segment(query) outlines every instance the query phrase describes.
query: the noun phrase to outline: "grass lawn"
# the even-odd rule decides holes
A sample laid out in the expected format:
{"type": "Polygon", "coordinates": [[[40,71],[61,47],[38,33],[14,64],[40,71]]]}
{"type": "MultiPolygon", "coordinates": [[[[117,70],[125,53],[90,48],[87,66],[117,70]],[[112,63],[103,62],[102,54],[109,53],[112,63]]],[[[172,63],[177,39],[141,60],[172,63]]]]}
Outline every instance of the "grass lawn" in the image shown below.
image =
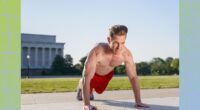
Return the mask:
{"type": "MultiPolygon", "coordinates": [[[[25,94],[30,93],[40,93],[59,92],[71,92],[75,91],[76,88],[79,80],[79,78],[39,78],[37,79],[22,79],[21,86],[21,93],[25,94]]],[[[179,86],[179,76],[139,76],[139,78],[140,88],[145,89],[151,89],[170,88],[178,88],[179,86]]],[[[107,90],[127,90],[131,89],[131,86],[127,76],[124,76],[120,77],[113,77],[107,88],[107,90]]]]}

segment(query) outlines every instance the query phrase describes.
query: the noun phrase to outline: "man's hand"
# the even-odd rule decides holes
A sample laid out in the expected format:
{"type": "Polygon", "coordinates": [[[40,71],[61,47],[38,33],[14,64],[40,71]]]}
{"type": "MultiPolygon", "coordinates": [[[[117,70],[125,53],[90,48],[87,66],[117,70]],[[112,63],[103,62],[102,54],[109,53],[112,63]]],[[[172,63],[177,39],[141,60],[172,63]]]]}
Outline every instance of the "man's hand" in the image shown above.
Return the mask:
{"type": "Polygon", "coordinates": [[[143,103],[136,103],[135,106],[136,107],[149,108],[149,106],[143,103]]]}
{"type": "Polygon", "coordinates": [[[83,110],[97,110],[97,107],[90,105],[85,105],[83,108],[83,110]]]}

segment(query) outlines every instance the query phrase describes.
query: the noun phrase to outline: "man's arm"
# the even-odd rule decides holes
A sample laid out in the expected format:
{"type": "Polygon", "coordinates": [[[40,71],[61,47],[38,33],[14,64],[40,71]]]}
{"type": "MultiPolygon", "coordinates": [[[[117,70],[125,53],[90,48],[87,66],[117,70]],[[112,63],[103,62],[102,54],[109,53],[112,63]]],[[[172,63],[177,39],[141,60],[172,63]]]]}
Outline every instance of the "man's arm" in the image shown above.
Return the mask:
{"type": "Polygon", "coordinates": [[[92,49],[87,58],[85,64],[83,71],[83,78],[82,82],[83,88],[83,97],[84,105],[90,105],[90,81],[93,77],[96,69],[96,54],[95,49],[96,48],[92,49]]]}
{"type": "Polygon", "coordinates": [[[126,72],[128,76],[132,86],[135,98],[136,105],[134,106],[139,107],[148,107],[148,106],[142,103],[141,99],[140,88],[137,75],[136,68],[135,64],[134,64],[132,55],[129,50],[128,52],[125,56],[125,62],[126,72]]]}

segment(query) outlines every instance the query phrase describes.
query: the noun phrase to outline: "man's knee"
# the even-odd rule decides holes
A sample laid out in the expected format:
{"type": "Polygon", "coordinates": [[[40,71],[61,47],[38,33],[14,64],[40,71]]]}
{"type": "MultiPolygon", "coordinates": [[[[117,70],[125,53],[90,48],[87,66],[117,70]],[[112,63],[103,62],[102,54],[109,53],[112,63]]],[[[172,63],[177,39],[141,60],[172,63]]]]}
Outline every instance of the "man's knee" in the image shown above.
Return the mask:
{"type": "Polygon", "coordinates": [[[82,77],[79,81],[79,83],[82,83],[82,77]]]}
{"type": "Polygon", "coordinates": [[[79,81],[79,88],[82,88],[82,77],[79,81]]]}

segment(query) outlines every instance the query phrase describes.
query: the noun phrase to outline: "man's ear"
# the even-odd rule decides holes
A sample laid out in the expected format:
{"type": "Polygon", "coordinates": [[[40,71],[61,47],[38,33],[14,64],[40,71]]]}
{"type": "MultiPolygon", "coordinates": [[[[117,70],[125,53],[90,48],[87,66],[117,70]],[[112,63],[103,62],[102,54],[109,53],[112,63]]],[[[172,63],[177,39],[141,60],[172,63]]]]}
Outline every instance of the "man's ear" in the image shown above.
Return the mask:
{"type": "Polygon", "coordinates": [[[111,37],[108,36],[107,39],[109,44],[111,41],[111,37]]]}

